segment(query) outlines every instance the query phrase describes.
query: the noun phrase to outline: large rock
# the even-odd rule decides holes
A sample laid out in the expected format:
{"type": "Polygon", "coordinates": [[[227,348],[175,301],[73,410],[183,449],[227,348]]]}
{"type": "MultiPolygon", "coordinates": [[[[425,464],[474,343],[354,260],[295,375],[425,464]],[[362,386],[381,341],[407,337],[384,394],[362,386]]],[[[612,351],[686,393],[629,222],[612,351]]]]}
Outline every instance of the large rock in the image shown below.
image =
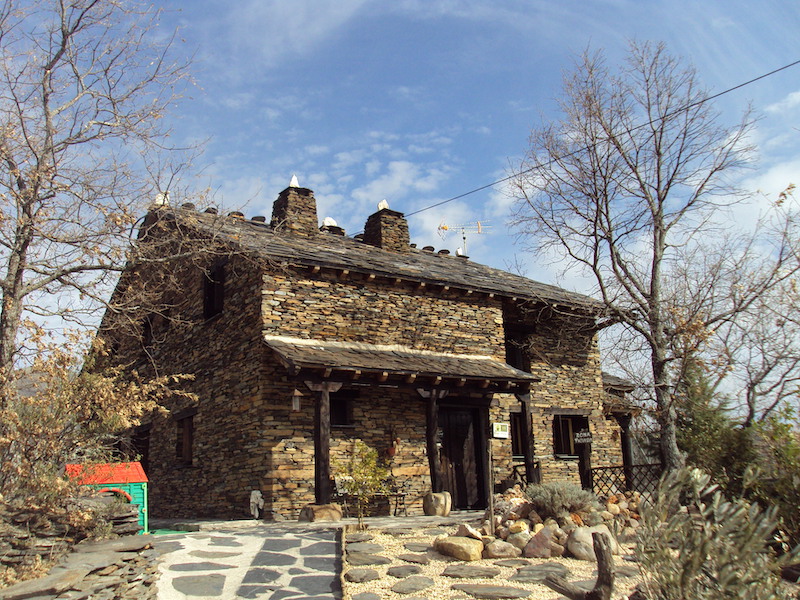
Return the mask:
{"type": "Polygon", "coordinates": [[[458,529],[455,534],[458,537],[467,537],[482,541],[483,536],[477,529],[470,525],[465,523],[459,525],[458,529]]]}
{"type": "Polygon", "coordinates": [[[514,558],[518,557],[522,554],[522,550],[513,545],[501,540],[495,540],[484,546],[483,558],[514,558]]]}
{"type": "Polygon", "coordinates": [[[373,569],[363,568],[357,568],[348,570],[343,577],[349,582],[362,583],[375,580],[380,577],[379,573],[373,569]]]}
{"type": "Polygon", "coordinates": [[[610,540],[610,546],[613,554],[617,555],[621,553],[621,549],[606,525],[603,524],[591,527],[579,527],[575,529],[569,534],[566,547],[573,556],[581,560],[592,561],[596,561],[594,550],[592,534],[597,532],[608,536],[610,540]]]}
{"type": "Polygon", "coordinates": [[[507,537],[505,541],[523,550],[527,544],[532,537],[529,531],[522,531],[520,532],[511,534],[507,537]]]}
{"type": "Polygon", "coordinates": [[[553,555],[551,547],[555,542],[554,536],[556,528],[553,524],[545,527],[533,536],[523,548],[523,555],[528,558],[549,558],[553,555]]]}
{"type": "Polygon", "coordinates": [[[438,539],[435,543],[435,549],[442,554],[464,561],[473,561],[482,559],[483,546],[483,542],[471,538],[453,536],[438,539]]]}
{"type": "Polygon", "coordinates": [[[423,511],[425,515],[432,516],[448,516],[451,510],[452,500],[450,493],[446,491],[445,492],[435,493],[428,493],[423,498],[423,511]]]}
{"type": "Polygon", "coordinates": [[[315,504],[306,505],[301,511],[297,521],[306,521],[310,522],[319,521],[339,521],[342,517],[342,509],[340,505],[335,503],[330,504],[314,505],[315,504]]]}

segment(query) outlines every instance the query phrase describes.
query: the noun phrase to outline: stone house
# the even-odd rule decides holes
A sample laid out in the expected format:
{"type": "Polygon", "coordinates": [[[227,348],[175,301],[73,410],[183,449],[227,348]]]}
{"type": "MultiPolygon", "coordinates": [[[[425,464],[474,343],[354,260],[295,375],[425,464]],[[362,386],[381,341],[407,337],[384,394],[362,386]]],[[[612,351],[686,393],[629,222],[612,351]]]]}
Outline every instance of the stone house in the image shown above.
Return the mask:
{"type": "MultiPolygon", "coordinates": [[[[155,207],[142,224],[138,244],[179,234],[219,249],[200,258],[165,260],[160,268],[170,274],[169,318],[141,314],[132,330],[119,326],[118,315],[107,313],[98,336],[110,342],[115,361],[142,372],[187,373],[195,378],[186,384],[197,400],[177,399],[167,415],[157,414],[137,431],[134,442],[151,482],[151,513],[155,516],[246,516],[251,490],[262,491],[268,513],[293,518],[304,505],[328,501],[337,472],[360,440],[379,452],[405,496],[409,513],[419,513],[425,492],[450,490],[455,508],[484,508],[490,490],[521,476],[531,481],[563,479],[586,484],[590,467],[622,465],[623,434],[615,412],[607,409],[596,337],[601,308],[593,299],[472,262],[466,257],[411,245],[404,214],[383,207],[367,219],[363,235],[350,238],[328,220],[319,228],[314,193],[291,185],[275,200],[272,218],[217,214],[213,209],[155,207]]],[[[150,264],[147,275],[129,270],[120,280],[115,296],[166,277],[150,264]]]]}

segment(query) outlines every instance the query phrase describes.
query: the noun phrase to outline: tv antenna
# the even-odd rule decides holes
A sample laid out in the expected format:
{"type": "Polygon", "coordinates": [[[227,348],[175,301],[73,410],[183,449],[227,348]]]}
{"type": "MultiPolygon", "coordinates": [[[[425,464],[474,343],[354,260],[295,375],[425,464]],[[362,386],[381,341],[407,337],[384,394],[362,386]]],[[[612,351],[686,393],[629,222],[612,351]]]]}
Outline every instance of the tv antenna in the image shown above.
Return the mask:
{"type": "MultiPolygon", "coordinates": [[[[477,221],[469,223],[456,225],[446,225],[443,219],[437,229],[440,237],[444,240],[450,231],[460,231],[462,239],[462,246],[461,250],[463,255],[467,255],[467,234],[483,234],[487,229],[491,228],[488,221],[477,221]]],[[[459,254],[458,249],[455,253],[459,254]]]]}

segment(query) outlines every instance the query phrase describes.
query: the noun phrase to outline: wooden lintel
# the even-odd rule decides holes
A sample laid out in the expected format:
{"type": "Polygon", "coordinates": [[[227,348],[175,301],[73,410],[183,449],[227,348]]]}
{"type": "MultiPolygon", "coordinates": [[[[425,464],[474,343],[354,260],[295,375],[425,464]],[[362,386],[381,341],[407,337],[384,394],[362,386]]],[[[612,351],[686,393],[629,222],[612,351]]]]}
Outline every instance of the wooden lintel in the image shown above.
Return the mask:
{"type": "Polygon", "coordinates": [[[459,387],[463,387],[466,383],[466,378],[460,378],[457,383],[458,388],[459,387]]]}
{"type": "Polygon", "coordinates": [[[484,389],[488,387],[490,383],[490,380],[487,379],[480,381],[479,386],[480,388],[484,389]]]}
{"type": "Polygon", "coordinates": [[[417,374],[413,373],[412,374],[408,374],[405,379],[405,382],[411,384],[409,383],[414,383],[415,379],[416,381],[417,374]]]}
{"type": "Polygon", "coordinates": [[[352,380],[356,380],[360,378],[362,372],[360,371],[362,370],[353,370],[351,373],[351,378],[352,380]]]}
{"type": "Polygon", "coordinates": [[[388,378],[388,372],[383,372],[378,376],[377,380],[380,382],[385,382],[388,378]]]}

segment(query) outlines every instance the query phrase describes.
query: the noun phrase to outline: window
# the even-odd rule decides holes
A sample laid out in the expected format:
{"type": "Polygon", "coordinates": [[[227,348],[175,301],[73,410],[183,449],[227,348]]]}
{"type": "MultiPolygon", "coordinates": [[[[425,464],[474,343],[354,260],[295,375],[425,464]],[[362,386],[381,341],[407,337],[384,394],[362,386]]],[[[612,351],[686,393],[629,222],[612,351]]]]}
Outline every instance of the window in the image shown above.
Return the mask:
{"type": "Polygon", "coordinates": [[[354,426],[353,413],[353,407],[354,393],[349,390],[330,394],[330,422],[332,427],[350,427],[354,426]]]}
{"type": "Polygon", "coordinates": [[[225,267],[223,263],[218,263],[205,273],[204,282],[204,318],[209,319],[221,313],[223,309],[225,280],[225,267]]]}
{"type": "Polygon", "coordinates": [[[510,425],[511,439],[512,455],[515,457],[524,457],[524,448],[527,441],[523,437],[523,412],[512,412],[510,415],[510,425]]]}
{"type": "Polygon", "coordinates": [[[506,362],[510,365],[520,370],[529,372],[531,367],[530,360],[526,348],[529,342],[529,337],[532,332],[529,328],[507,326],[505,330],[505,340],[506,362]]]}
{"type": "Polygon", "coordinates": [[[553,419],[553,431],[554,453],[557,457],[578,457],[578,447],[585,439],[589,432],[588,416],[560,415],[556,414],[553,419]]]}
{"type": "Polygon", "coordinates": [[[190,414],[176,419],[176,458],[181,465],[188,466],[192,465],[193,435],[193,419],[194,415],[190,414]]]}

